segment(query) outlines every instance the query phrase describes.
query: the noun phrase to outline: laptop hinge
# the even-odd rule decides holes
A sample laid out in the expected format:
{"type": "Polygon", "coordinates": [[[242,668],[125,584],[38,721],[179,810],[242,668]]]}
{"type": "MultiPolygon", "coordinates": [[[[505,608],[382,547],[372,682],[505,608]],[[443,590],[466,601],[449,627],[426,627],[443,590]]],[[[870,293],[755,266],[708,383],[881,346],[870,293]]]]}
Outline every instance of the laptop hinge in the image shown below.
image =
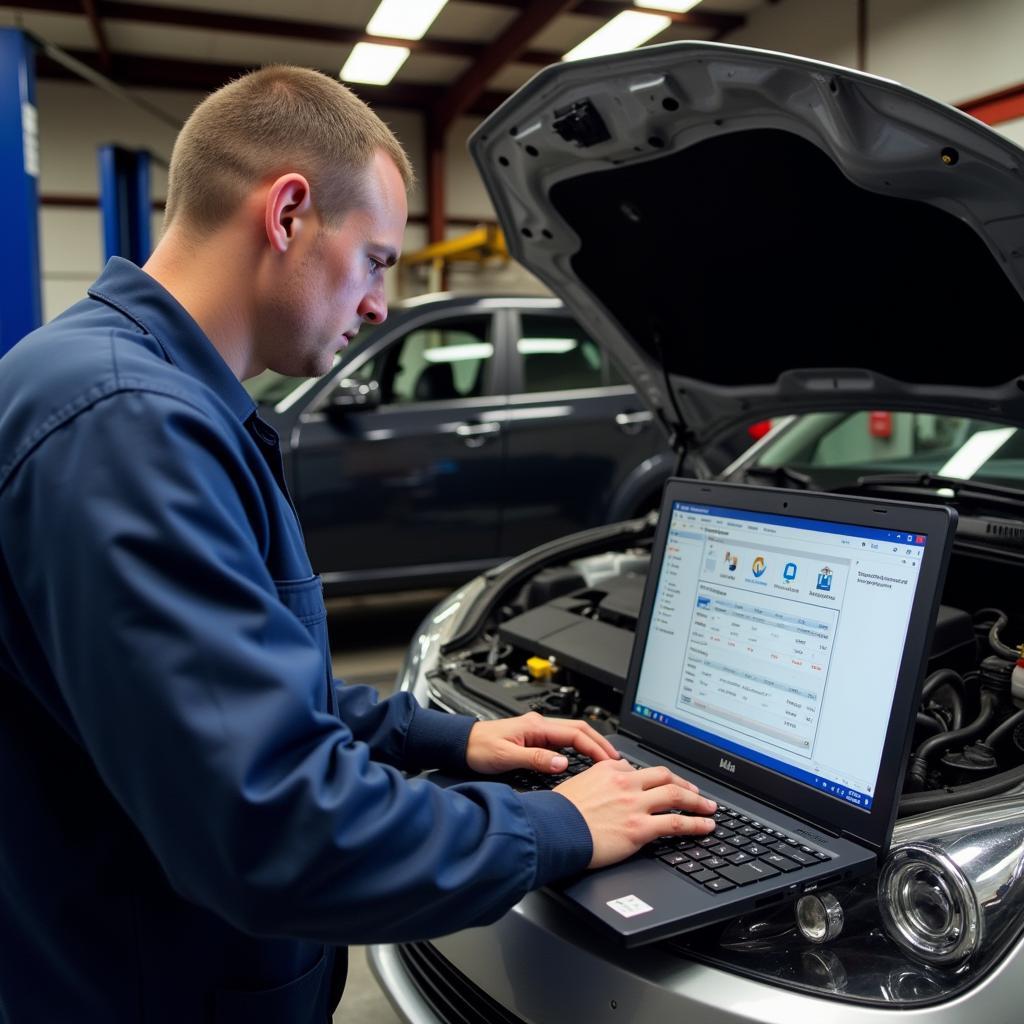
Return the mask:
{"type": "MultiPolygon", "coordinates": [[[[695,772],[711,780],[722,784],[738,793],[799,821],[815,832],[833,838],[843,838],[876,851],[876,847],[860,838],[849,834],[843,830],[838,830],[810,820],[795,810],[789,809],[764,796],[752,793],[730,780],[721,779],[694,767],[683,767],[684,771],[695,772]]],[[[637,742],[640,749],[661,760],[674,760],[667,753],[653,749],[643,742],[637,742]]],[[[623,730],[619,730],[620,734],[629,735],[623,730]]],[[[635,740],[636,736],[629,736],[635,740]]]]}

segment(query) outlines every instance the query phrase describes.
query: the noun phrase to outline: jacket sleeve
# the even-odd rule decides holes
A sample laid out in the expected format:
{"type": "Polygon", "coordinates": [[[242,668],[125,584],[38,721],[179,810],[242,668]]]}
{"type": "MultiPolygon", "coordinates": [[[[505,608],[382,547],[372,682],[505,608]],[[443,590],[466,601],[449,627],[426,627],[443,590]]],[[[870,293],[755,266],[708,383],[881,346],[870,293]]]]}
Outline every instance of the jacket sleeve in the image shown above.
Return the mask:
{"type": "Polygon", "coordinates": [[[340,717],[345,721],[355,737],[368,745],[374,758],[408,771],[417,771],[434,768],[456,773],[467,772],[466,757],[469,732],[476,720],[469,716],[449,714],[421,707],[410,693],[400,692],[381,702],[374,687],[346,684],[340,680],[334,680],[334,691],[340,717]]]}
{"type": "MultiPolygon", "coordinates": [[[[341,943],[411,940],[495,920],[532,888],[583,868],[591,856],[590,831],[572,804],[554,792],[519,795],[499,784],[469,784],[446,790],[422,780],[407,781],[397,769],[376,759],[342,719],[318,709],[325,681],[324,651],[278,597],[261,553],[261,495],[246,461],[243,432],[234,437],[183,396],[127,390],[100,398],[42,441],[7,482],[2,520],[24,525],[15,544],[5,538],[2,550],[54,680],[56,713],[89,754],[106,786],[136,825],[177,892],[249,932],[341,943]]],[[[465,721],[431,722],[402,698],[378,720],[349,706],[363,736],[385,748],[403,734],[415,759],[469,732],[465,721]]]]}

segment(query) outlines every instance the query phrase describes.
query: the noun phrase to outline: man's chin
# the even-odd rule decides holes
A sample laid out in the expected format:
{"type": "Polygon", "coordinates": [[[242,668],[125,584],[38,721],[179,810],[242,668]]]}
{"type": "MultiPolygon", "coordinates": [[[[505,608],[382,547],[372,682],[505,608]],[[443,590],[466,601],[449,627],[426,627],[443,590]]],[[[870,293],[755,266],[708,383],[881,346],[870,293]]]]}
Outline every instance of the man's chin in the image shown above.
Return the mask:
{"type": "Polygon", "coordinates": [[[331,370],[335,364],[337,356],[332,353],[324,353],[310,360],[299,375],[311,378],[318,378],[323,376],[331,370]]]}

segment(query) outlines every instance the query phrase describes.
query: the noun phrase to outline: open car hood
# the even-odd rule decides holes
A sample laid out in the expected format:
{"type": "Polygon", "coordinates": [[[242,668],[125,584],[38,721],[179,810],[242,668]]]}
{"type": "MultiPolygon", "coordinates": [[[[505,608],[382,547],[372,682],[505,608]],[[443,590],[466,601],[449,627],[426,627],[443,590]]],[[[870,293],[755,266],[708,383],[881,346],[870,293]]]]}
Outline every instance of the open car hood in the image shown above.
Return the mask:
{"type": "Polygon", "coordinates": [[[616,358],[639,392],[675,437],[697,445],[756,420],[785,413],[834,409],[911,409],[1024,424],[1024,362],[1014,337],[1024,314],[1024,151],[964,113],[884,79],[788,55],[718,44],[685,41],[546,68],[503,104],[474,132],[469,144],[515,257],[550,287],[616,358]]]}

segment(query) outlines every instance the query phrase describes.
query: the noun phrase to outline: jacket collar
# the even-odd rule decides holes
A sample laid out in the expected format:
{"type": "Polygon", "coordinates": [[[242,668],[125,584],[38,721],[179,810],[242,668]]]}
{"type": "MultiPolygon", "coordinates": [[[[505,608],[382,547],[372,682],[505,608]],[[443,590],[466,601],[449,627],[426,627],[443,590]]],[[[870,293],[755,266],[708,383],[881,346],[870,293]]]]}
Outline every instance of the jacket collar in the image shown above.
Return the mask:
{"type": "Polygon", "coordinates": [[[157,281],[128,260],[115,256],[110,259],[101,275],[88,290],[90,296],[118,310],[156,340],[169,362],[212,389],[243,423],[254,412],[256,405],[209,339],[184,307],[157,281]]]}

